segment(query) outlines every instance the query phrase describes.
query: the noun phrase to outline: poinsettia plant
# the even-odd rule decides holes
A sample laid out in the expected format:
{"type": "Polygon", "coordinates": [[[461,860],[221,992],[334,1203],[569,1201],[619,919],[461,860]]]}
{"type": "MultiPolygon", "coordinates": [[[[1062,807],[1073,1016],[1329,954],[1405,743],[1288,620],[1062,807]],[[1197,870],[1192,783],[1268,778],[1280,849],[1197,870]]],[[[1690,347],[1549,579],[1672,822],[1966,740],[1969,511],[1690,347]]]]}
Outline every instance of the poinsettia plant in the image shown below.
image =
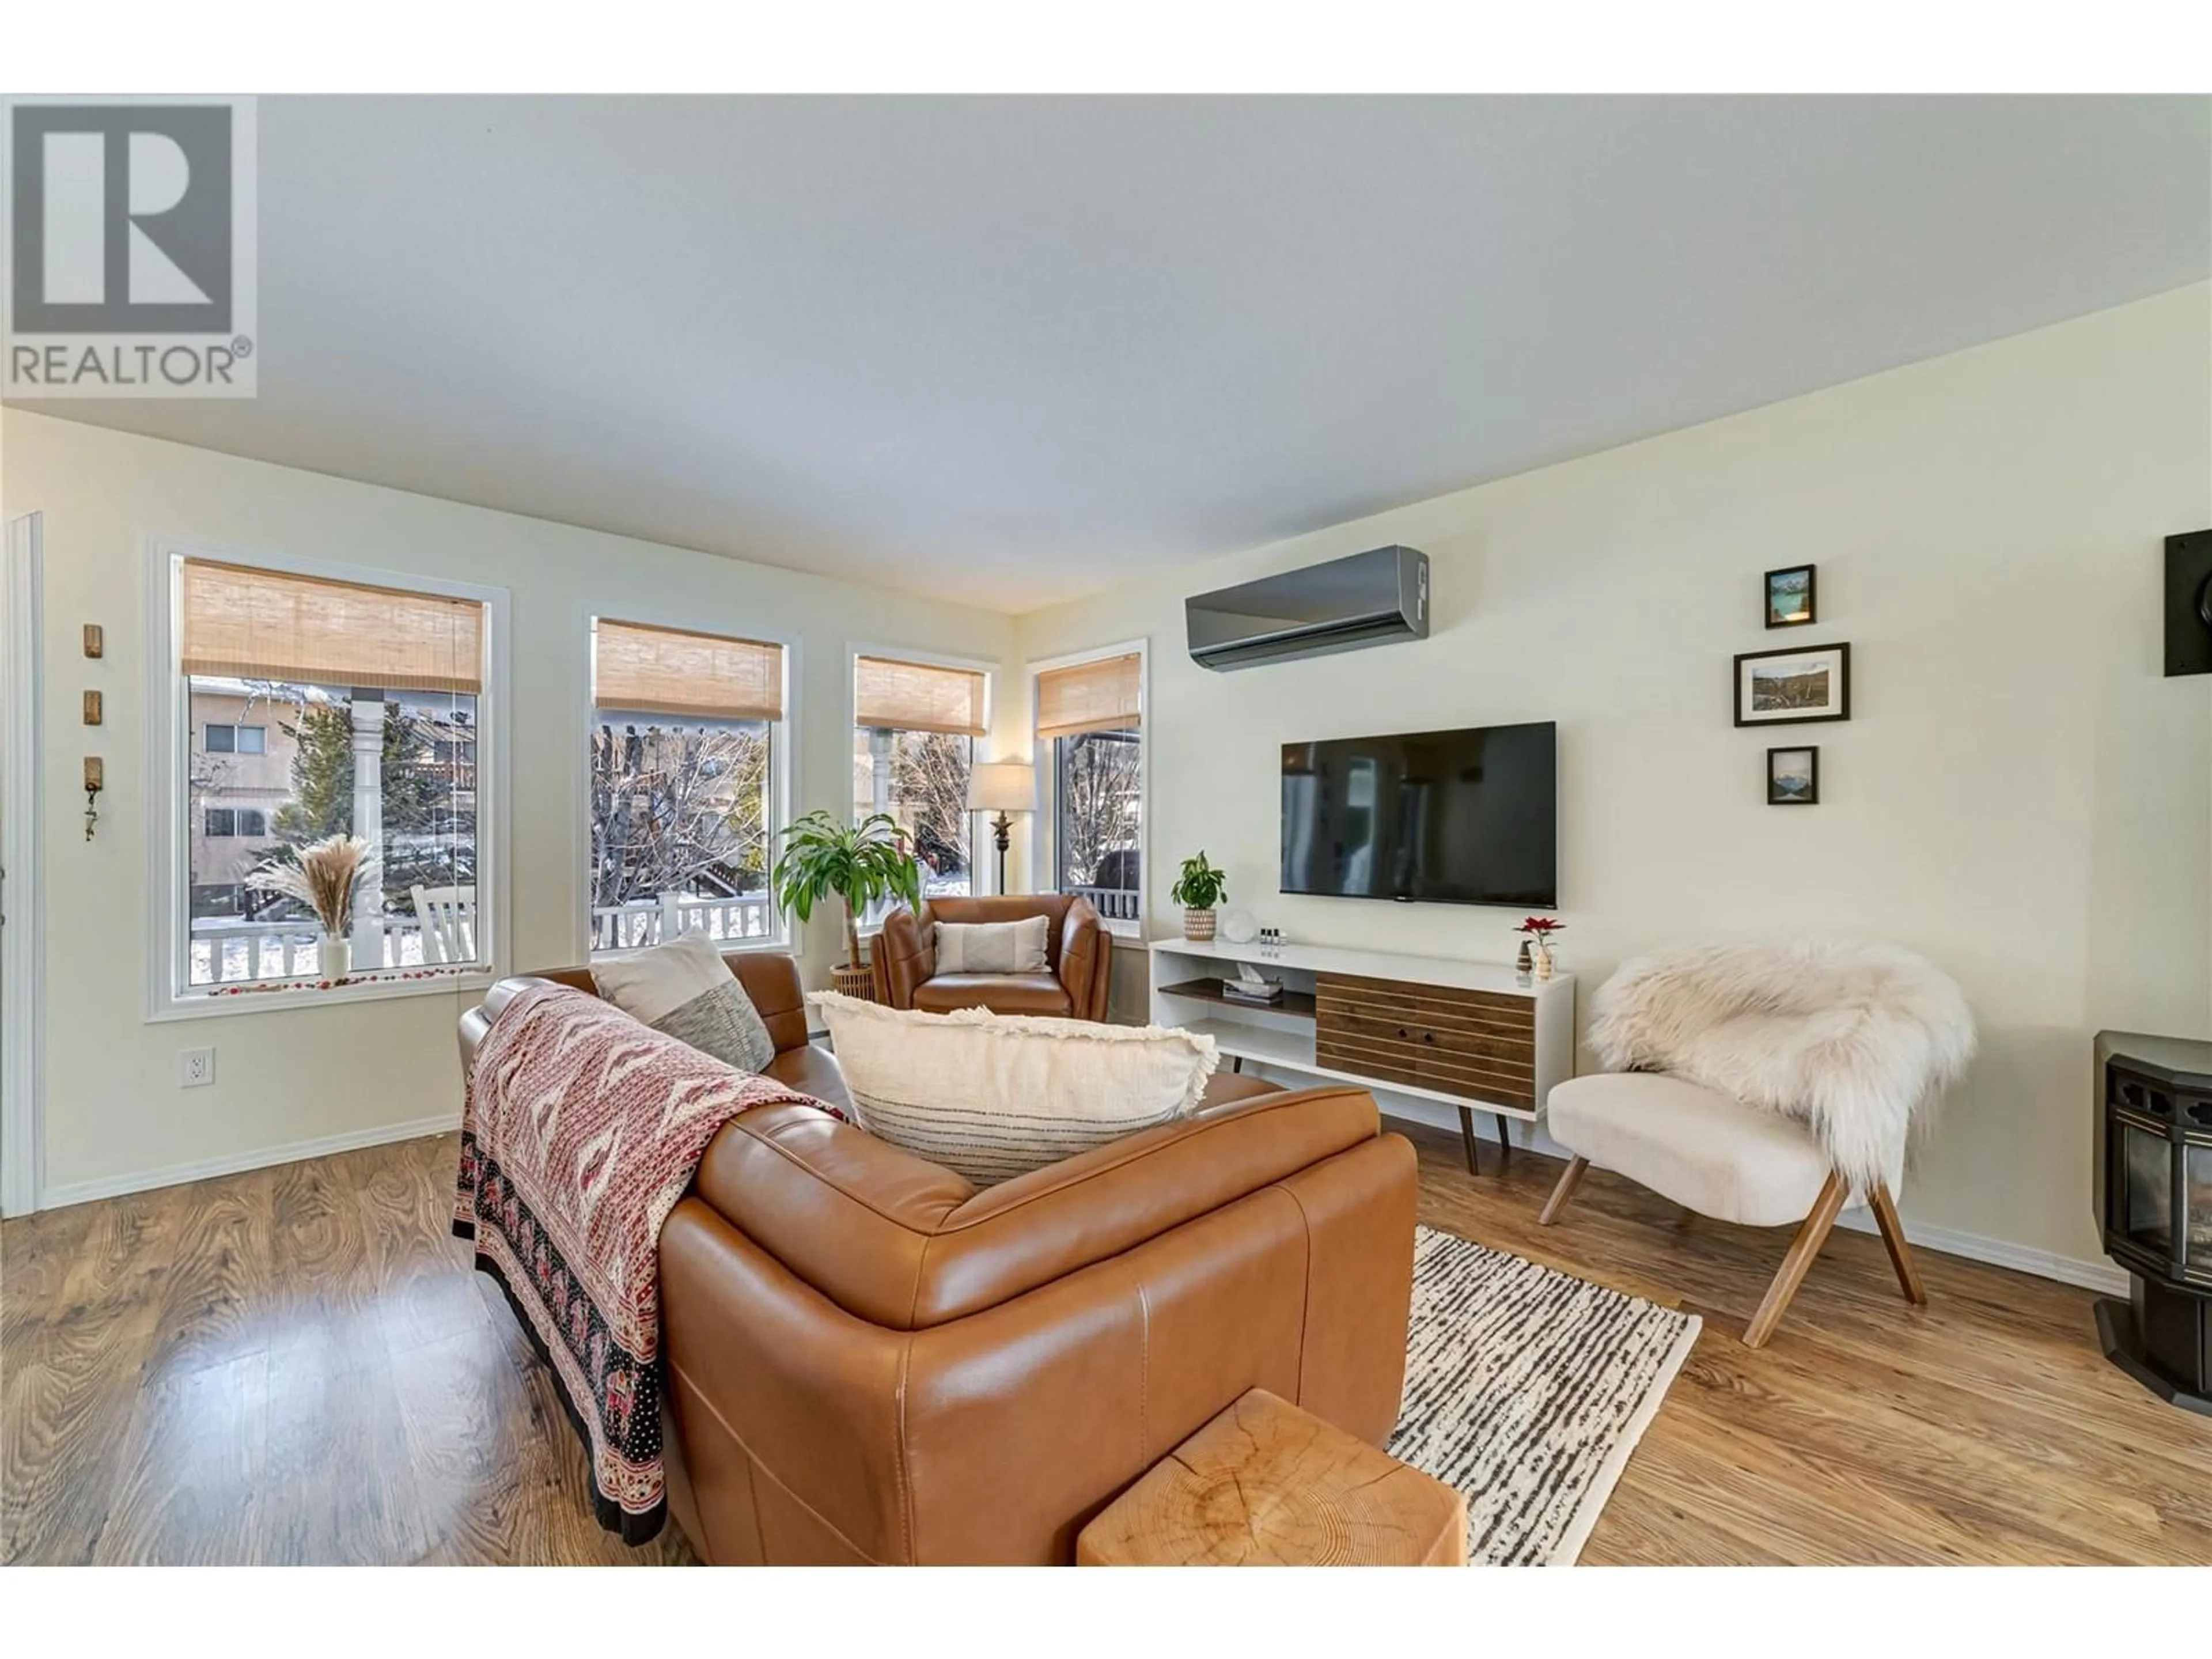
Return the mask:
{"type": "Polygon", "coordinates": [[[1528,917],[1515,931],[1531,936],[1539,941],[1547,940],[1553,933],[1563,930],[1565,925],[1553,918],[1539,917],[1528,917]]]}

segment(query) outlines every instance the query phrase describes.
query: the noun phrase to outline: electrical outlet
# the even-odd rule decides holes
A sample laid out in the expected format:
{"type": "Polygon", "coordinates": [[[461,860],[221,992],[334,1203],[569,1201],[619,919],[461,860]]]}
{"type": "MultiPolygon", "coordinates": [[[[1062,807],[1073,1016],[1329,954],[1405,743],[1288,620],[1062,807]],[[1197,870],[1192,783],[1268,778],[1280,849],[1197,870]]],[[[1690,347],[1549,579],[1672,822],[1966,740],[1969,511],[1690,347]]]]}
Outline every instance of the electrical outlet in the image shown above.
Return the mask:
{"type": "Polygon", "coordinates": [[[185,1088],[208,1086],[216,1082],[216,1050],[210,1047],[179,1051],[179,1086],[185,1088]]]}

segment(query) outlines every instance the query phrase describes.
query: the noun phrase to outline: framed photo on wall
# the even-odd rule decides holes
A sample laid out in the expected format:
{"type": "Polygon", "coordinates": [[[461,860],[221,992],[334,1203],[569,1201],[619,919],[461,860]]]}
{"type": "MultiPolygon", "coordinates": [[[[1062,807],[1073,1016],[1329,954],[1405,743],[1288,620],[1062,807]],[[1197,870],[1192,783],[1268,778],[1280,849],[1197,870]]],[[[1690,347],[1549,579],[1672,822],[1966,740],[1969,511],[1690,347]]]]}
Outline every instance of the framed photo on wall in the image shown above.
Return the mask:
{"type": "Polygon", "coordinates": [[[1815,566],[1808,564],[1771,570],[1764,574],[1765,625],[1768,629],[1807,625],[1817,621],[1815,566]]]}
{"type": "Polygon", "coordinates": [[[1778,747],[1767,749],[1767,805],[1818,805],[1818,747],[1808,745],[1796,747],[1778,747]]]}
{"type": "Polygon", "coordinates": [[[1740,654],[1735,658],[1735,723],[1737,726],[1848,720],[1850,716],[1850,648],[1847,643],[1740,654]]]}

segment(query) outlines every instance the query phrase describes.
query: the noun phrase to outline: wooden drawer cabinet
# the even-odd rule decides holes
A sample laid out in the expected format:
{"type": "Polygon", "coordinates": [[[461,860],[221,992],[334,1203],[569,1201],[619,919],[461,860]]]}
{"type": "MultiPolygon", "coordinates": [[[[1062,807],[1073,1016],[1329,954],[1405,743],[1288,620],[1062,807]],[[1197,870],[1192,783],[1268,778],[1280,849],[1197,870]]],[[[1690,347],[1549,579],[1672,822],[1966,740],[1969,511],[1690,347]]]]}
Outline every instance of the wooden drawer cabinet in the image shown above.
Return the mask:
{"type": "Polygon", "coordinates": [[[1575,987],[1571,974],[1526,983],[1510,966],[1304,945],[1266,946],[1178,938],[1151,944],[1152,1021],[1210,1036],[1231,1065],[1257,1064],[1295,1079],[1346,1081],[1377,1090],[1388,1112],[1399,1098],[1449,1108],[1457,1116],[1469,1170],[1476,1168],[1475,1117],[1479,1110],[1498,1118],[1501,1155],[1510,1142],[1507,1119],[1536,1120],[1552,1086],[1572,1073],[1575,987]],[[1268,1006],[1239,1003],[1223,993],[1222,981],[1250,964],[1284,982],[1283,999],[1268,1006]]]}
{"type": "Polygon", "coordinates": [[[1528,998],[1408,981],[1323,972],[1316,976],[1316,1058],[1322,1066],[1482,1102],[1528,1109],[1534,1107],[1536,1056],[1534,1003],[1528,998]]]}

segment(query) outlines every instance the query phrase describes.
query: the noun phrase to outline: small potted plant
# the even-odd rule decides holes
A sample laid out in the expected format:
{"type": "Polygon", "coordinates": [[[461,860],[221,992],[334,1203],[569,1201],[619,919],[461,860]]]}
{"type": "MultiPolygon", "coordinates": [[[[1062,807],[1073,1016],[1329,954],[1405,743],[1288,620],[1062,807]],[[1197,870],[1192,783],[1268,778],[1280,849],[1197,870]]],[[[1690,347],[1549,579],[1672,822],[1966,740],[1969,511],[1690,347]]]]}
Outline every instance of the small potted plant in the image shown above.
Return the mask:
{"type": "Polygon", "coordinates": [[[1553,976],[1554,966],[1550,941],[1553,934],[1563,929],[1564,924],[1552,918],[1529,916],[1515,930],[1525,936],[1516,969],[1524,981],[1531,977],[1537,982],[1547,981],[1553,976]]]}
{"type": "Polygon", "coordinates": [[[246,884],[257,890],[276,893],[307,906],[315,915],[322,931],[318,956],[319,978],[333,983],[349,977],[350,971],[350,936],[356,892],[363,883],[375,881],[378,863],[367,840],[339,833],[297,848],[293,861],[270,860],[250,872],[246,884]]]}
{"type": "Polygon", "coordinates": [[[1227,895],[1225,873],[1210,864],[1203,849],[1195,857],[1185,860],[1171,890],[1171,900],[1183,908],[1184,938],[1194,942],[1211,941],[1215,938],[1217,927],[1216,905],[1227,895]]]}
{"type": "Polygon", "coordinates": [[[896,896],[918,912],[921,901],[920,866],[902,830],[889,814],[874,813],[857,825],[848,825],[827,811],[817,810],[802,817],[781,831],[786,844],[769,876],[776,902],[805,925],[816,904],[833,893],[844,902],[845,963],[833,971],[836,990],[866,999],[871,991],[859,944],[859,915],[877,901],[896,896]]]}

